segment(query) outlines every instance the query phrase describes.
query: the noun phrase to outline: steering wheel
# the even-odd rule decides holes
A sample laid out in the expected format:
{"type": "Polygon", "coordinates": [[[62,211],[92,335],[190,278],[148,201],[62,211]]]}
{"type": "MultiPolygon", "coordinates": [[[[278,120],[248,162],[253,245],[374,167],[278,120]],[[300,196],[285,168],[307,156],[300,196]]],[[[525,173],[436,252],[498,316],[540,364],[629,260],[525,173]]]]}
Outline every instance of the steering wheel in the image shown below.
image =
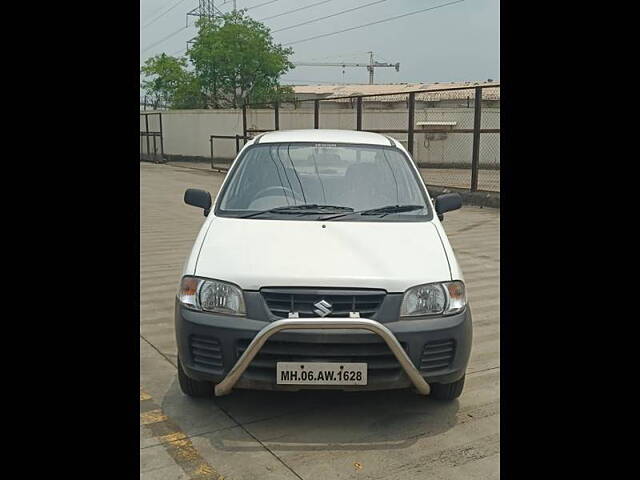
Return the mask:
{"type": "Polygon", "coordinates": [[[284,192],[290,194],[293,199],[300,203],[304,203],[304,201],[298,197],[296,195],[291,189],[283,186],[272,186],[263,189],[256,193],[255,198],[254,196],[254,201],[260,198],[268,196],[271,192],[275,192],[276,190],[284,192]]]}

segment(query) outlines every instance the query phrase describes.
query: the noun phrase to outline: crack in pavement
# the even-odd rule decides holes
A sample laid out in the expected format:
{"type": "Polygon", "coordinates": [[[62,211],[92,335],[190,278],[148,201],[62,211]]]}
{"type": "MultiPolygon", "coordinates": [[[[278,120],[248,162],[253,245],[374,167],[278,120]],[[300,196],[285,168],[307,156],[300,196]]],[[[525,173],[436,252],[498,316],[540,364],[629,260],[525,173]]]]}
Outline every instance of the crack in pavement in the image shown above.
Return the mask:
{"type": "MultiPolygon", "coordinates": [[[[236,428],[268,421],[294,414],[304,412],[309,410],[308,407],[294,410],[264,418],[260,418],[242,423],[237,423],[234,425],[197,433],[188,435],[186,433],[184,438],[196,438],[214,433],[218,433],[236,428]]],[[[140,447],[140,450],[142,450],[157,446],[162,444],[162,442],[158,442],[160,443],[148,445],[144,447],[140,447]]],[[[214,404],[218,409],[223,410],[218,404],[214,404]]],[[[228,415],[226,411],[224,413],[228,415]]],[[[231,419],[235,422],[237,421],[231,419]]]]}
{"type": "Polygon", "coordinates": [[[162,352],[154,345],[141,334],[140,333],[140,337],[150,346],[156,351],[166,360],[175,368],[177,369],[177,365],[174,363],[162,352]]]}
{"type": "Polygon", "coordinates": [[[492,370],[500,369],[500,366],[498,365],[499,366],[491,367],[484,369],[472,371],[467,371],[466,375],[470,376],[475,374],[492,370]]]}
{"type": "MultiPolygon", "coordinates": [[[[206,432],[188,436],[183,433],[180,440],[187,441],[191,438],[196,438],[203,435],[216,432],[227,430],[238,427],[240,428],[266,451],[270,454],[299,479],[304,480],[299,474],[260,440],[245,428],[244,425],[239,422],[225,409],[219,405],[214,405],[236,424],[235,426],[227,427],[210,432],[206,432]]],[[[174,367],[177,369],[177,365],[175,364],[163,353],[154,345],[141,334],[140,337],[174,367]]],[[[246,425],[260,421],[267,420],[266,418],[252,422],[247,422],[246,425]]],[[[287,412],[287,413],[273,417],[283,416],[292,412],[287,412]]]]}
{"type": "Polygon", "coordinates": [[[260,440],[256,437],[240,423],[228,412],[223,408],[218,405],[216,406],[231,419],[235,423],[248,435],[258,443],[263,448],[268,452],[275,458],[286,468],[294,474],[299,480],[304,480],[298,473],[276,454],[269,448],[260,440]]]}
{"type": "MultiPolygon", "coordinates": [[[[233,429],[238,427],[241,429],[294,475],[300,480],[305,480],[296,471],[258,438],[249,431],[245,426],[263,422],[296,413],[296,411],[288,412],[271,417],[259,419],[243,423],[241,423],[237,420],[224,408],[217,404],[215,406],[227,416],[235,425],[231,426],[191,435],[181,435],[181,440],[186,441],[191,438],[195,438],[219,432],[233,429]]],[[[167,356],[141,334],[140,337],[169,363],[177,370],[177,365],[167,356]]],[[[474,371],[468,371],[468,375],[473,375],[488,371],[499,369],[501,366],[496,366],[474,371]]],[[[141,448],[141,450],[148,448],[155,447],[164,443],[162,442],[141,448]]],[[[427,433],[423,432],[410,438],[418,438],[427,433]]]]}
{"type": "MultiPolygon", "coordinates": [[[[224,427],[212,430],[189,435],[185,434],[182,438],[186,439],[190,439],[202,437],[214,433],[218,433],[224,431],[233,429],[238,427],[238,425],[234,425],[232,426],[224,427]]],[[[160,442],[142,447],[140,447],[140,450],[143,450],[158,446],[163,444],[164,442],[160,441],[160,442]]]]}
{"type": "Polygon", "coordinates": [[[193,480],[223,480],[222,475],[213,468],[201,455],[177,423],[167,416],[162,409],[147,392],[144,391],[140,386],[140,423],[148,429],[152,436],[159,439],[166,452],[179,467],[193,480]]]}
{"type": "Polygon", "coordinates": [[[465,226],[458,230],[451,233],[452,234],[449,235],[454,236],[462,232],[466,232],[481,226],[488,226],[486,225],[493,227],[492,222],[493,222],[497,221],[494,219],[487,221],[486,220],[465,226]]]}

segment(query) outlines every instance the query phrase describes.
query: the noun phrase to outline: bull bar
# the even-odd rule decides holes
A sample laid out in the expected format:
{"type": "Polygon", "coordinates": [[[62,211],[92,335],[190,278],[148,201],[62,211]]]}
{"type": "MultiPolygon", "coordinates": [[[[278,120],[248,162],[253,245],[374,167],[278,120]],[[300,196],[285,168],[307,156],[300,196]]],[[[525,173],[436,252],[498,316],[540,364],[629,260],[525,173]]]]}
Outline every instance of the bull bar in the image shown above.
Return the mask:
{"type": "Polygon", "coordinates": [[[223,380],[215,386],[215,396],[221,396],[229,394],[233,388],[264,344],[271,336],[283,330],[312,329],[358,329],[367,330],[380,336],[386,343],[419,393],[425,395],[429,395],[430,387],[410,359],[392,332],[382,324],[374,320],[363,318],[300,319],[290,319],[277,320],[271,323],[258,332],[244,352],[223,380]]]}

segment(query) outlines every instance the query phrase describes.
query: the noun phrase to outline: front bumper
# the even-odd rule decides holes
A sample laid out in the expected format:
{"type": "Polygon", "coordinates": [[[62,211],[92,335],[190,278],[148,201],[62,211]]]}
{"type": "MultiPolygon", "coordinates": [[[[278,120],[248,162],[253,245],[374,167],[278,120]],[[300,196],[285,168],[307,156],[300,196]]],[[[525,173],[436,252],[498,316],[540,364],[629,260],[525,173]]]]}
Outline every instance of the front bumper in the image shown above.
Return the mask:
{"type": "Polygon", "coordinates": [[[175,321],[178,352],[184,372],[191,378],[216,384],[216,395],[224,395],[234,388],[282,390],[316,389],[373,390],[415,387],[423,394],[428,394],[430,383],[448,383],[458,380],[464,375],[470,354],[472,337],[471,313],[469,307],[459,314],[445,317],[419,318],[382,323],[369,319],[334,318],[286,319],[269,322],[193,311],[185,308],[176,301],[175,321]],[[369,365],[369,381],[367,386],[304,386],[276,384],[275,365],[276,361],[366,361],[369,365]]]}

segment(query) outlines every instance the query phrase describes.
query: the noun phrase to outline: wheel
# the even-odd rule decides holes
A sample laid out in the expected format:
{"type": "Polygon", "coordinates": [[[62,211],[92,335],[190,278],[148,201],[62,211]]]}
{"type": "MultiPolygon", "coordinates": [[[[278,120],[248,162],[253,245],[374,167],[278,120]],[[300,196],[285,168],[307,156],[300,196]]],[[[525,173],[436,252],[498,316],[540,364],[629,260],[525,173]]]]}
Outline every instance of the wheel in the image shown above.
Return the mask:
{"type": "Polygon", "coordinates": [[[213,396],[213,384],[209,382],[194,380],[187,376],[183,369],[179,357],[178,360],[178,378],[181,391],[188,396],[202,398],[209,398],[213,396]]]}
{"type": "Polygon", "coordinates": [[[431,387],[431,392],[430,396],[437,400],[448,401],[454,400],[460,396],[463,390],[465,379],[465,375],[461,379],[455,382],[446,384],[441,384],[435,383],[430,385],[431,387]]]}

